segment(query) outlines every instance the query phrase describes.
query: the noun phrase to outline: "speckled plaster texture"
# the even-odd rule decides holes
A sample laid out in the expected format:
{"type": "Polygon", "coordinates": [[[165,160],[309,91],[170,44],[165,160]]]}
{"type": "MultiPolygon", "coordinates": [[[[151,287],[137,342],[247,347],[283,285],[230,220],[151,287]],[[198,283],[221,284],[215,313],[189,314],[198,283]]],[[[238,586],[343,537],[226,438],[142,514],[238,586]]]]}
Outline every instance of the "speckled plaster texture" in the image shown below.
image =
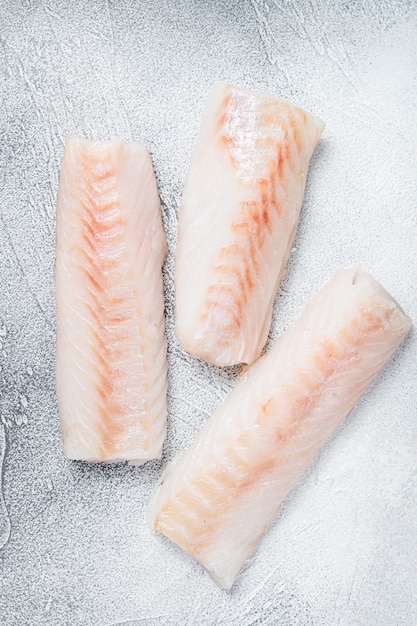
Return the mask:
{"type": "Polygon", "coordinates": [[[287,271],[276,300],[270,339],[276,338],[299,314],[305,302],[337,268],[357,263],[377,277],[417,322],[417,155],[417,4],[411,0],[316,1],[312,0],[174,1],[0,0],[0,465],[2,472],[0,503],[0,623],[4,626],[216,625],[265,626],[408,625],[417,624],[417,418],[417,341],[414,329],[350,416],[322,450],[282,508],[280,514],[228,593],[217,588],[202,568],[168,540],[149,531],[144,518],[147,498],[164,465],[186,446],[234,384],[239,371],[213,367],[189,357],[176,342],[173,326],[173,266],[179,201],[207,92],[219,80],[275,94],[321,116],[328,125],[311,163],[300,225],[287,271]],[[162,460],[141,467],[94,465],[67,461],[62,455],[55,392],[55,332],[54,277],[55,203],[64,139],[69,132],[90,138],[143,139],[152,155],[162,200],[169,255],[164,269],[169,366],[169,430],[162,460]]]}

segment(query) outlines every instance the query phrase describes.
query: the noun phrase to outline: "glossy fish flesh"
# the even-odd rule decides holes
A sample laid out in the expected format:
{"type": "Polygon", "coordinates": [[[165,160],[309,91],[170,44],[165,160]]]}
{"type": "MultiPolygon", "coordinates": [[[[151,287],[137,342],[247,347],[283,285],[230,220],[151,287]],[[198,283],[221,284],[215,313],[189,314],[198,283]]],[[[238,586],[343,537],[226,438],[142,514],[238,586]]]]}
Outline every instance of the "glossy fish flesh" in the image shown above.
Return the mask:
{"type": "Polygon", "coordinates": [[[69,136],[66,142],[59,186],[57,209],[56,284],[57,321],[56,383],[64,452],[68,458],[89,461],[112,461],[129,460],[137,464],[160,457],[166,433],[166,406],[167,372],[163,288],[161,269],[166,255],[166,242],[161,220],[160,203],[151,161],[146,147],[140,141],[125,145],[121,141],[93,142],[69,136]]]}
{"type": "Polygon", "coordinates": [[[305,471],[314,456],[335,428],[349,413],[409,330],[412,322],[378,282],[358,268],[339,271],[311,300],[300,317],[274,345],[268,353],[248,369],[223,404],[219,406],[193,443],[164,473],[150,500],[147,516],[151,526],[175,542],[191,556],[204,565],[217,584],[226,589],[230,588],[240,569],[277,513],[283,500],[305,471]]]}
{"type": "Polygon", "coordinates": [[[204,112],[200,136],[194,152],[181,203],[175,273],[176,334],[182,346],[192,355],[221,366],[255,362],[265,344],[270,326],[274,298],[287,263],[299,219],[310,158],[325,125],[320,119],[288,103],[229,85],[219,85],[211,93],[204,112]]]}

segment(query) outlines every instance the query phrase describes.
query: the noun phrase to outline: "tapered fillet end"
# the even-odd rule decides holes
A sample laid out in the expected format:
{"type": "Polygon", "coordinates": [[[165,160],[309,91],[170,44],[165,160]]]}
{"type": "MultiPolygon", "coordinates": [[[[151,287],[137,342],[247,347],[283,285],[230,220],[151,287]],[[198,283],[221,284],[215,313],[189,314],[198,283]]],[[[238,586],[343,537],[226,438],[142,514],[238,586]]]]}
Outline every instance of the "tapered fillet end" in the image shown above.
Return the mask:
{"type": "Polygon", "coordinates": [[[310,114],[310,118],[311,122],[315,125],[316,133],[316,145],[321,137],[323,133],[326,126],[326,124],[322,119],[315,115],[310,114]]]}
{"type": "MultiPolygon", "coordinates": [[[[351,289],[358,292],[363,295],[364,302],[369,301],[368,307],[364,306],[364,312],[368,314],[371,322],[373,311],[378,311],[378,304],[382,312],[381,330],[389,330],[392,336],[397,338],[397,342],[392,348],[392,353],[402,341],[409,331],[412,325],[412,320],[404,311],[400,305],[372,275],[364,271],[359,266],[355,266],[349,269],[339,270],[335,274],[330,282],[335,282],[341,280],[347,282],[346,289],[351,289]]],[[[374,324],[378,323],[376,315],[374,324]]]]}
{"type": "MultiPolygon", "coordinates": [[[[161,491],[160,486],[157,485],[152,492],[149,499],[146,512],[146,519],[150,528],[162,534],[185,551],[202,565],[207,571],[215,583],[222,589],[228,590],[232,587],[241,567],[240,561],[237,565],[235,559],[228,559],[227,562],[215,563],[211,564],[204,559],[200,559],[197,554],[192,554],[189,546],[182,542],[180,537],[176,531],[175,524],[170,523],[168,518],[166,525],[164,522],[160,507],[161,491]]],[[[204,527],[201,530],[201,538],[204,534],[204,527]]]]}

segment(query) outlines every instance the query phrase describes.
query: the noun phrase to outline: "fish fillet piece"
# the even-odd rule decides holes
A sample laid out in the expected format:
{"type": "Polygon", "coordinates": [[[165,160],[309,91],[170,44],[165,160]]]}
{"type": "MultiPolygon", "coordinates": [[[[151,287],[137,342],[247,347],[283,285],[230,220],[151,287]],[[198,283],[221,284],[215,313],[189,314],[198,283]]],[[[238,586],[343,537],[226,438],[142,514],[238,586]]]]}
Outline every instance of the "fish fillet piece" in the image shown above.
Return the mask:
{"type": "Polygon", "coordinates": [[[69,136],[66,142],[59,186],[57,210],[56,285],[57,319],[56,383],[64,452],[68,458],[89,461],[111,461],[130,460],[137,464],[160,457],[166,433],[166,407],[167,374],[162,267],[167,252],[161,217],[160,202],[151,161],[146,147],[140,141],[125,145],[121,141],[93,142],[69,136]]]}
{"type": "Polygon", "coordinates": [[[311,300],[300,317],[274,345],[270,351],[247,370],[234,389],[205,425],[192,445],[166,469],[149,502],[148,519],[151,526],[175,542],[205,567],[219,586],[229,589],[240,569],[277,513],[283,500],[304,472],[315,454],[336,427],[347,415],[408,332],[412,321],[373,277],[357,268],[339,271],[311,300]]]}
{"type": "Polygon", "coordinates": [[[273,302],[289,256],[299,218],[310,158],[325,125],[320,119],[288,103],[229,85],[219,85],[211,92],[204,112],[200,136],[194,152],[180,207],[175,277],[176,334],[183,347],[192,355],[222,366],[240,363],[251,363],[258,358],[266,341],[271,321],[273,302]]]}

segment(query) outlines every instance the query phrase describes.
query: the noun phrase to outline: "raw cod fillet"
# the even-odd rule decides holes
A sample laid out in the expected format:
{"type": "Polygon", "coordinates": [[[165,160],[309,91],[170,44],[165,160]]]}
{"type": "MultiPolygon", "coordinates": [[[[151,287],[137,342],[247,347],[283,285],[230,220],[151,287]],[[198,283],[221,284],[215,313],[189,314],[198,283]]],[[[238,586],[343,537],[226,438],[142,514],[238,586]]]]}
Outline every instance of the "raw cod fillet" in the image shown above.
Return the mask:
{"type": "Polygon", "coordinates": [[[299,219],[310,158],[324,127],[321,120],[288,103],[229,85],[218,85],[211,94],[205,108],[200,136],[194,152],[181,203],[175,273],[176,333],[181,344],[190,354],[218,365],[233,365],[241,362],[251,363],[258,358],[266,341],[271,321],[273,302],[288,259],[299,219]]]}
{"type": "Polygon", "coordinates": [[[283,500],[304,472],[314,456],[335,428],[347,415],[408,332],[412,322],[383,288],[368,274],[357,268],[339,271],[312,299],[301,316],[274,345],[269,353],[248,369],[224,403],[220,405],[190,447],[166,469],[150,500],[147,516],[151,526],[175,542],[191,556],[203,564],[219,586],[229,589],[240,569],[277,513],[283,500]]]}
{"type": "Polygon", "coordinates": [[[68,458],[89,461],[111,461],[130,460],[137,464],[160,457],[166,433],[166,401],[167,379],[166,344],[164,333],[164,301],[161,269],[166,255],[166,242],[161,220],[160,203],[151,161],[146,147],[140,142],[124,145],[121,141],[93,142],[69,136],[66,142],[59,186],[57,212],[56,287],[57,313],[57,392],[64,452],[68,458]]]}

